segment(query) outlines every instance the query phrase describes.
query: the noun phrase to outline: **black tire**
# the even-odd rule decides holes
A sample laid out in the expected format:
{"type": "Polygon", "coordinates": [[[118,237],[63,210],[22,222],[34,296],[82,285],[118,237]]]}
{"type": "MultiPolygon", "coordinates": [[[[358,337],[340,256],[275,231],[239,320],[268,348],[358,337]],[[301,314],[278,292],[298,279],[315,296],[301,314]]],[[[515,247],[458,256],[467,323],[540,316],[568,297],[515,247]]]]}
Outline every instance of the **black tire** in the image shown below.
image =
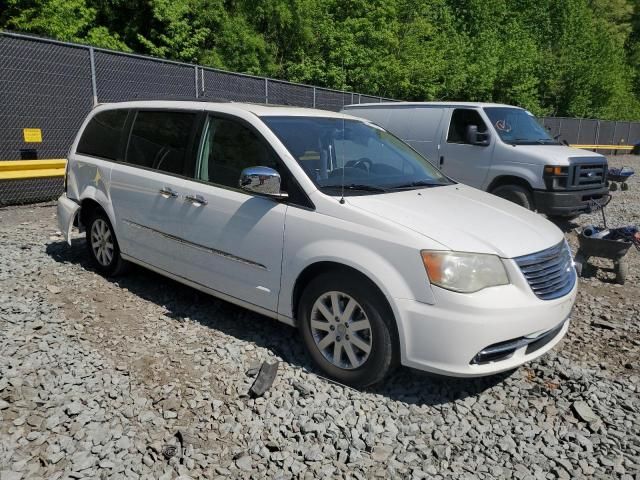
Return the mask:
{"type": "Polygon", "coordinates": [[[614,271],[616,275],[616,280],[615,278],[617,284],[624,285],[626,281],[626,279],[628,272],[628,263],[623,259],[614,262],[614,271]]]}
{"type": "Polygon", "coordinates": [[[119,247],[114,230],[106,214],[101,210],[93,210],[90,214],[86,226],[86,237],[87,249],[96,269],[102,274],[106,276],[116,276],[126,272],[129,263],[122,259],[119,247]],[[101,255],[101,249],[96,250],[95,245],[96,239],[94,229],[109,232],[104,235],[105,243],[103,247],[112,244],[112,252],[110,257],[105,249],[101,255]]]}
{"type": "Polygon", "coordinates": [[[618,189],[618,184],[615,182],[611,182],[610,187],[609,185],[609,190],[612,191],[617,191],[618,189]]]}
{"type": "Polygon", "coordinates": [[[569,222],[576,219],[580,216],[580,214],[558,215],[550,215],[548,214],[546,215],[549,220],[560,222],[569,222]]]}
{"type": "MultiPolygon", "coordinates": [[[[377,288],[370,282],[354,274],[342,271],[322,274],[312,280],[303,292],[298,307],[298,326],[309,354],[316,365],[328,376],[344,384],[361,388],[381,382],[396,365],[398,354],[395,338],[395,321],[388,305],[377,288]],[[355,311],[361,312],[370,324],[367,340],[370,344],[370,352],[362,364],[354,368],[342,368],[327,359],[319,347],[315,338],[311,323],[314,306],[325,296],[330,295],[329,292],[339,292],[356,301],[358,305],[355,311]]],[[[341,340],[346,343],[350,332],[345,328],[341,333],[346,336],[341,340]]],[[[339,357],[348,361],[346,349],[342,349],[339,357]]],[[[339,332],[333,328],[339,343],[339,332]]],[[[329,344],[335,348],[336,341],[329,344]]],[[[332,332],[326,332],[327,337],[332,332]]],[[[338,328],[342,328],[337,321],[338,328]]],[[[316,335],[320,331],[315,329],[316,335]]],[[[364,355],[364,351],[357,352],[364,355]]],[[[352,336],[357,334],[353,331],[352,336]]]]}
{"type": "Polygon", "coordinates": [[[589,266],[588,261],[588,257],[583,255],[581,252],[577,252],[574,259],[576,272],[578,277],[586,276],[588,272],[588,268],[589,266]]]}
{"type": "Polygon", "coordinates": [[[497,196],[508,200],[529,210],[533,210],[533,201],[531,193],[528,189],[519,185],[503,185],[493,189],[491,193],[497,196]]]}
{"type": "Polygon", "coordinates": [[[629,189],[629,184],[625,182],[623,183],[622,183],[620,187],[622,191],[628,191],[629,189]]]}

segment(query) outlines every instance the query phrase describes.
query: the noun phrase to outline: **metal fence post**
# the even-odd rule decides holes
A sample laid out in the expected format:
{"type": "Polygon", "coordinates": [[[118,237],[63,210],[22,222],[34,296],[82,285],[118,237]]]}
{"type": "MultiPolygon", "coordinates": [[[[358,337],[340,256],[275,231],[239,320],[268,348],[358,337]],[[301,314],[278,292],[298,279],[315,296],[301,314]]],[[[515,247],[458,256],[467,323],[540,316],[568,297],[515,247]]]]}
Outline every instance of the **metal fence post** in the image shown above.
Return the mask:
{"type": "Polygon", "coordinates": [[[316,108],[316,88],[314,85],[313,90],[313,108],[316,108]]]}
{"type": "MultiPolygon", "coordinates": [[[[600,120],[597,120],[596,127],[595,136],[595,140],[594,145],[598,145],[599,143],[600,125],[600,120]]],[[[615,130],[615,125],[614,127],[614,132],[615,130]]]]}
{"type": "Polygon", "coordinates": [[[198,66],[194,66],[194,78],[195,94],[195,98],[198,99],[199,97],[198,77],[198,66]]]}
{"type": "Polygon", "coordinates": [[[580,119],[582,118],[578,119],[578,128],[576,142],[578,144],[580,144],[580,135],[581,131],[582,119],[580,119]]]}
{"type": "Polygon", "coordinates": [[[265,103],[267,104],[269,103],[268,90],[268,78],[265,78],[264,81],[264,87],[265,103]]]}
{"type": "Polygon", "coordinates": [[[91,76],[92,86],[93,104],[94,108],[98,103],[97,91],[96,76],[95,60],[93,47],[89,47],[90,64],[91,76]]]}
{"type": "Polygon", "coordinates": [[[560,139],[564,139],[562,133],[562,126],[563,122],[561,117],[559,120],[558,129],[559,140],[560,139]]]}

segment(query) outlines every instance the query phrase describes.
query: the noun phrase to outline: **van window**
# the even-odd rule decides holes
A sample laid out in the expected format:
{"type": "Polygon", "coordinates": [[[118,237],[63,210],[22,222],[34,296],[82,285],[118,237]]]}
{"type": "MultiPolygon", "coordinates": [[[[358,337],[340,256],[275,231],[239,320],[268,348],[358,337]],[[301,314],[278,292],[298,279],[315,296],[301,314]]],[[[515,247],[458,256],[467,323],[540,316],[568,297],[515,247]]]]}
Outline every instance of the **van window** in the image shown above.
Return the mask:
{"type": "Polygon", "coordinates": [[[113,160],[117,160],[120,153],[120,142],[121,136],[128,114],[128,110],[108,110],[97,114],[90,120],[82,135],[77,148],[77,153],[113,160]]]}
{"type": "Polygon", "coordinates": [[[278,170],[280,174],[284,176],[279,166],[275,155],[263,140],[247,127],[236,121],[228,119],[210,117],[205,134],[200,158],[197,179],[233,188],[238,188],[241,171],[246,168],[256,166],[265,166],[278,170]]]}
{"type": "Polygon", "coordinates": [[[468,143],[465,137],[466,128],[470,125],[477,125],[479,133],[485,133],[487,129],[486,125],[477,111],[472,109],[455,109],[452,116],[447,139],[447,143],[460,143],[464,144],[468,143]]]}
{"type": "Polygon", "coordinates": [[[136,116],[129,141],[125,161],[131,164],[155,169],[174,174],[184,174],[187,150],[196,114],[188,112],[154,111],[139,111],[136,116]]]}

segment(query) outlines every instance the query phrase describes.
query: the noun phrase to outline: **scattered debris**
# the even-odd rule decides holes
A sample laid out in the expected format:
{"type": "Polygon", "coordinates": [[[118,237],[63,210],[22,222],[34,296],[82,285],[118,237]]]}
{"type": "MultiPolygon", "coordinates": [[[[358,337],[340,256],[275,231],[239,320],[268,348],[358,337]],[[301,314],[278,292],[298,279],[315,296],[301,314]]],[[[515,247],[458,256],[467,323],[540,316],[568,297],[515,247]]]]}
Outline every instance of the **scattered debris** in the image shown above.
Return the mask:
{"type": "Polygon", "coordinates": [[[261,396],[272,386],[277,374],[279,362],[276,361],[272,363],[264,362],[261,367],[254,382],[250,388],[249,392],[252,397],[257,397],[261,396]]]}
{"type": "Polygon", "coordinates": [[[613,330],[619,327],[615,324],[606,320],[596,319],[597,320],[592,320],[591,325],[608,330],[613,330]]]}
{"type": "Polygon", "coordinates": [[[577,401],[573,403],[573,409],[577,416],[582,420],[588,423],[592,423],[597,422],[599,418],[593,411],[586,402],[582,401],[577,401]]]}
{"type": "Polygon", "coordinates": [[[48,291],[54,294],[58,294],[62,292],[62,288],[59,287],[55,285],[47,285],[47,287],[46,287],[48,291]]]}

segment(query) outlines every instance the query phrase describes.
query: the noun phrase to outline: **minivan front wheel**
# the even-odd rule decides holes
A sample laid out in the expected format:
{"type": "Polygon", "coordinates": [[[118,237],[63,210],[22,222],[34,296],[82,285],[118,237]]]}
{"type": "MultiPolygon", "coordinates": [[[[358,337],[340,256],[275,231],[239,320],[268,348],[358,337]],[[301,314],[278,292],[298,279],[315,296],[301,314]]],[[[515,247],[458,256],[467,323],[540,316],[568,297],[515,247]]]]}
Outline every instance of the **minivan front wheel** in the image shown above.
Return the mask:
{"type": "Polygon", "coordinates": [[[109,276],[118,274],[123,272],[127,262],[121,258],[120,251],[111,223],[103,212],[97,211],[92,214],[86,227],[86,241],[89,252],[96,267],[101,273],[109,276]]]}
{"type": "Polygon", "coordinates": [[[380,382],[391,368],[394,356],[394,349],[391,335],[389,314],[384,302],[376,295],[377,291],[367,287],[362,280],[352,275],[323,274],[314,279],[303,292],[299,305],[298,314],[299,325],[306,347],[314,361],[323,372],[342,383],[358,387],[363,387],[380,382]]]}

